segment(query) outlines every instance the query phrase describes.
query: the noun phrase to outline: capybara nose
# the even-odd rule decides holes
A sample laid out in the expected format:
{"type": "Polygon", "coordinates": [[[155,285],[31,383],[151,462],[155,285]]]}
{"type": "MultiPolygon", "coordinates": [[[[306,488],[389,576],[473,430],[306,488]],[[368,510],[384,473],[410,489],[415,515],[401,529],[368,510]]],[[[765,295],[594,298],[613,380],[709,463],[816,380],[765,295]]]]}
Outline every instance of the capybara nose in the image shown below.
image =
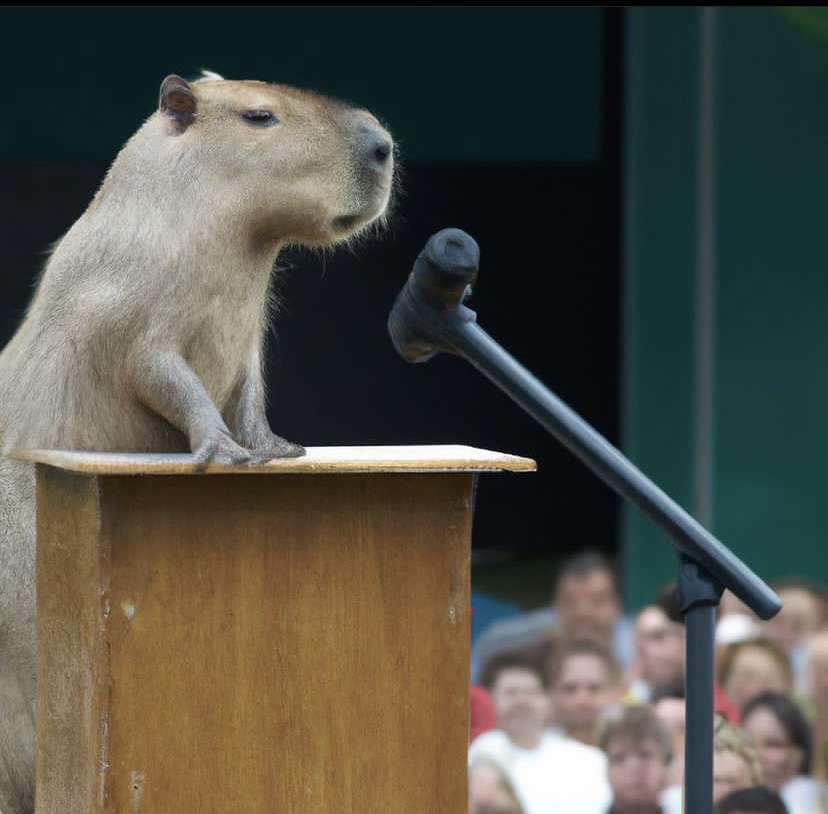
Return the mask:
{"type": "Polygon", "coordinates": [[[392,153],[393,144],[391,138],[385,131],[375,128],[369,128],[367,127],[363,129],[361,141],[361,147],[364,155],[370,164],[380,170],[385,169],[392,153]]]}
{"type": "Polygon", "coordinates": [[[377,162],[381,164],[385,163],[389,156],[391,151],[390,139],[379,139],[374,149],[374,156],[377,162]]]}

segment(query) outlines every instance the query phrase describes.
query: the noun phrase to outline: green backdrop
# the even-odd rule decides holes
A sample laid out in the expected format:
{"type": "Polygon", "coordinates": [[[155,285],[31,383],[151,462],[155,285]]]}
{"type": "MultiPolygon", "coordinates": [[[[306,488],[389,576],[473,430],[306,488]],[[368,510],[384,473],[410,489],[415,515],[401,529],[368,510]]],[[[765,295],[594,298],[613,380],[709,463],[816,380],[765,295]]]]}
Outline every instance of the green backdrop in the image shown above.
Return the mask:
{"type": "MultiPolygon", "coordinates": [[[[626,356],[623,443],[629,455],[683,504],[712,524],[714,532],[764,577],[805,576],[828,581],[826,455],[828,448],[828,349],[826,233],[828,174],[828,12],[820,9],[640,10],[630,12],[627,43],[626,200],[626,356]],[[714,96],[708,117],[715,147],[710,162],[705,160],[700,125],[705,87],[714,96]],[[712,281],[711,297],[700,301],[697,288],[706,267],[712,281]],[[711,390],[707,421],[698,388],[711,390]],[[710,240],[712,264],[704,265],[703,241],[710,240]],[[700,341],[710,349],[708,366],[698,354],[700,341]],[[709,49],[711,72],[704,79],[705,43],[709,49]],[[706,234],[702,219],[711,206],[714,216],[706,234]],[[705,39],[704,13],[710,15],[705,39]]],[[[660,585],[675,575],[675,559],[664,535],[632,510],[625,510],[624,559],[628,600],[636,606],[650,600],[660,585]]]]}

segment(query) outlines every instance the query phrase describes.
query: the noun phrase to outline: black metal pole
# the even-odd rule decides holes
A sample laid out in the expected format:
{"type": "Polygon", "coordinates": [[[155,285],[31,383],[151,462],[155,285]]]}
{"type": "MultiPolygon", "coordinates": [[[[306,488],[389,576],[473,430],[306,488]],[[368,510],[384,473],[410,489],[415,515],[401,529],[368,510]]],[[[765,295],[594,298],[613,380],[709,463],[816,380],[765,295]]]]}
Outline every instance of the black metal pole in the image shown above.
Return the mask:
{"type": "Polygon", "coordinates": [[[713,814],[713,780],[714,688],[715,684],[714,661],[716,610],[723,588],[697,563],[687,558],[682,558],[678,581],[681,608],[685,618],[686,634],[686,713],[684,789],[684,811],[688,814],[713,814]]]}

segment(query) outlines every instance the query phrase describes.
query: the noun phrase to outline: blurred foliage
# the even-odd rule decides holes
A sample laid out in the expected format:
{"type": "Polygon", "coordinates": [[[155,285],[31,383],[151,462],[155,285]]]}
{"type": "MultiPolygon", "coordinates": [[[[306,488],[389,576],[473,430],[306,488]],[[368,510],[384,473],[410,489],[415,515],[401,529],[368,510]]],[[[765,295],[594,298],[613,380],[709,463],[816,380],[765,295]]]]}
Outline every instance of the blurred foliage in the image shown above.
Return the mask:
{"type": "Polygon", "coordinates": [[[778,10],[791,24],[802,32],[814,39],[822,41],[828,41],[828,7],[782,7],[778,10]]]}

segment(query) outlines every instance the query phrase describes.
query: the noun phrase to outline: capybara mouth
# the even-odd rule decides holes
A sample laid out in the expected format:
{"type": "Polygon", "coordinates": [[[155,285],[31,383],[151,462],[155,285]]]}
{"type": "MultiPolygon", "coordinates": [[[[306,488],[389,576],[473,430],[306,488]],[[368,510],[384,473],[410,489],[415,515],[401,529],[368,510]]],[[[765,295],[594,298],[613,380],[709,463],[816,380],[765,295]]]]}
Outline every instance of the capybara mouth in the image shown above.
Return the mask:
{"type": "Polygon", "coordinates": [[[360,223],[362,219],[360,215],[353,214],[351,215],[346,215],[335,218],[333,222],[334,228],[338,231],[349,231],[357,227],[360,223]]]}

